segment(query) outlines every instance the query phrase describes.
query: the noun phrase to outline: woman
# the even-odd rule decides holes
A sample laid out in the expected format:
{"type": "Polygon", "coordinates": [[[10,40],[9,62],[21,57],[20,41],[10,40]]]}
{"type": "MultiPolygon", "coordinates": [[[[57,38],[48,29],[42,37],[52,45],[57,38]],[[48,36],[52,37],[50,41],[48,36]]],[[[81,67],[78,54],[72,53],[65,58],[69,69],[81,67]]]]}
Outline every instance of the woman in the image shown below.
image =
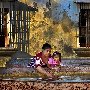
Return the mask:
{"type": "Polygon", "coordinates": [[[37,54],[36,55],[29,65],[31,66],[29,67],[35,67],[39,72],[48,76],[49,77],[53,77],[51,73],[47,72],[45,69],[45,67],[48,67],[49,68],[48,60],[51,56],[50,52],[51,54],[51,45],[47,43],[45,43],[44,45],[43,43],[42,52],[40,52],[37,54]]]}

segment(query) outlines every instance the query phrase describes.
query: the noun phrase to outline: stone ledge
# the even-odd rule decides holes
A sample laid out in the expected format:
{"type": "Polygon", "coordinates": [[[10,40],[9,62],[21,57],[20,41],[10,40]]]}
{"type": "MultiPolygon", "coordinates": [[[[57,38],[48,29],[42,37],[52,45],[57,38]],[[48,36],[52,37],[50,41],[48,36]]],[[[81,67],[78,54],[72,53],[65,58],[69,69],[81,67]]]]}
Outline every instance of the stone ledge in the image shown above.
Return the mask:
{"type": "Polygon", "coordinates": [[[90,57],[90,48],[75,48],[73,49],[78,57],[90,57]]]}
{"type": "Polygon", "coordinates": [[[8,47],[9,48],[1,47],[0,48],[0,56],[5,56],[3,57],[10,56],[11,56],[19,50],[14,48],[8,47]]]}

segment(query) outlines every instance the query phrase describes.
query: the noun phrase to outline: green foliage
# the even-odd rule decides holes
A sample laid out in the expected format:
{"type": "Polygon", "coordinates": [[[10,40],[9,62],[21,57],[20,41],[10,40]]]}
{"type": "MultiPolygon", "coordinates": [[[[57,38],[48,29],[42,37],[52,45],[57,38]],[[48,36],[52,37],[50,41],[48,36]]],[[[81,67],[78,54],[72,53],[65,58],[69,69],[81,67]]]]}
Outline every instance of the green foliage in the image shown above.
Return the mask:
{"type": "MultiPolygon", "coordinates": [[[[66,11],[65,13],[65,11],[60,14],[63,14],[63,17],[59,20],[58,21],[58,22],[53,20],[52,16],[52,12],[53,8],[56,8],[57,9],[58,2],[59,0],[56,1],[52,0],[52,5],[53,3],[52,9],[47,9],[49,8],[45,7],[44,8],[40,6],[38,6],[38,11],[34,13],[32,11],[30,15],[31,16],[30,29],[30,49],[29,51],[31,55],[35,55],[35,53],[39,50],[41,50],[42,45],[46,42],[50,43],[51,44],[53,49],[52,48],[52,53],[57,50],[57,51],[61,52],[63,58],[64,57],[70,57],[70,58],[75,56],[73,52],[73,48],[77,47],[76,46],[76,37],[75,39],[76,33],[76,28],[77,28],[74,23],[75,22],[72,22],[67,13],[66,11]],[[70,53],[69,51],[70,49],[70,53]]],[[[32,1],[31,1],[27,3],[30,4],[30,6],[32,1]]],[[[23,0],[21,1],[25,3],[25,0],[23,0]]]]}
{"type": "Polygon", "coordinates": [[[76,44],[75,39],[75,37],[74,37],[76,33],[75,30],[74,24],[73,23],[69,18],[66,12],[65,11],[62,19],[59,23],[53,23],[53,22],[52,18],[44,17],[44,14],[46,14],[43,9],[39,8],[38,7],[39,11],[34,15],[30,15],[32,16],[31,18],[30,37],[30,53],[31,55],[35,55],[35,53],[37,50],[41,50],[42,45],[46,42],[50,43],[51,44],[53,49],[52,52],[56,51],[56,50],[62,53],[62,57],[67,57],[72,56],[74,55],[73,50],[73,46],[74,48],[76,44]],[[43,13],[40,12],[42,11],[43,13]]]}
{"type": "Polygon", "coordinates": [[[0,57],[0,67],[5,67],[6,63],[6,62],[10,60],[10,57],[0,57]]]}

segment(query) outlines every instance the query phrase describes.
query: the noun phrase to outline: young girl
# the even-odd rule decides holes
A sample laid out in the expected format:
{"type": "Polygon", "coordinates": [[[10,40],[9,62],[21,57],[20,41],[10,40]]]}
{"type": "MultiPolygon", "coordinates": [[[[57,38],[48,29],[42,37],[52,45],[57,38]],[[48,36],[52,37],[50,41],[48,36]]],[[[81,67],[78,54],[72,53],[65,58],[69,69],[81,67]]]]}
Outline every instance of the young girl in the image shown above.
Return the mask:
{"type": "Polygon", "coordinates": [[[57,52],[54,52],[51,58],[50,57],[48,63],[51,68],[54,69],[56,69],[54,68],[60,66],[61,60],[61,53],[60,53],[56,51],[57,52]]]}

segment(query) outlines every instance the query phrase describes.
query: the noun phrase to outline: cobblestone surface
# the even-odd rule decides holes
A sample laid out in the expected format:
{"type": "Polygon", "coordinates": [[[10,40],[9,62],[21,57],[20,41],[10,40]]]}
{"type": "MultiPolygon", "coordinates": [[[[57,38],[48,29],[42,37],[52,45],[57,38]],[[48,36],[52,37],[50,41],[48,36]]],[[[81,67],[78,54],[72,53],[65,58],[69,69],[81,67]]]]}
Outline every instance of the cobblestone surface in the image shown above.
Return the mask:
{"type": "Polygon", "coordinates": [[[24,82],[10,81],[0,81],[0,90],[90,90],[90,83],[49,83],[35,82],[24,82]]]}

